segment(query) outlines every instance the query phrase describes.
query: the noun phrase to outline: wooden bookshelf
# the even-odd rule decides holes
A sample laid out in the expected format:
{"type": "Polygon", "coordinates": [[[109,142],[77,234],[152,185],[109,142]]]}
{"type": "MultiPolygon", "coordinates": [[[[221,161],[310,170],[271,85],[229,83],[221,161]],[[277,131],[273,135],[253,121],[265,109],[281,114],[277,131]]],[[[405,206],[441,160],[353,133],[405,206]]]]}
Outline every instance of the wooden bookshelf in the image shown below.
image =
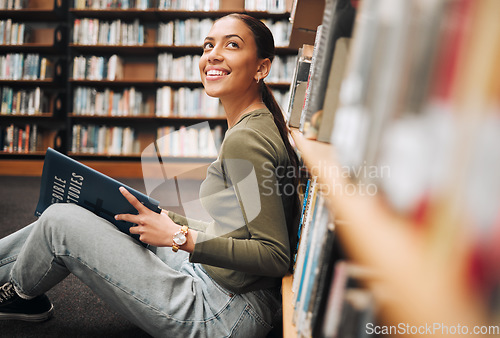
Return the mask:
{"type": "MultiPolygon", "coordinates": [[[[364,196],[360,193],[346,193],[341,189],[350,183],[341,173],[334,147],[330,144],[307,139],[298,130],[292,129],[292,137],[311,175],[317,176],[329,208],[335,216],[336,229],[348,257],[357,264],[370,268],[373,277],[363,282],[373,293],[377,303],[379,320],[384,325],[397,325],[402,322],[417,326],[435,323],[440,323],[451,326],[458,323],[472,327],[476,325],[487,325],[484,304],[477,297],[463,277],[466,259],[463,248],[467,246],[467,238],[458,238],[452,250],[440,259],[434,255],[438,249],[437,244],[429,241],[429,234],[420,230],[416,224],[390,209],[380,196],[364,196]],[[449,256],[454,257],[451,262],[449,256]]],[[[284,338],[297,338],[297,331],[292,322],[293,312],[291,287],[293,279],[291,275],[286,275],[282,281],[283,315],[284,338]]]]}
{"type": "MultiPolygon", "coordinates": [[[[245,0],[232,1],[221,0],[219,10],[211,11],[169,10],[154,8],[149,8],[144,10],[134,9],[78,9],[70,8],[68,12],[68,20],[72,25],[75,20],[82,26],[85,19],[96,19],[100,22],[109,22],[120,19],[124,22],[131,22],[136,19],[143,25],[145,36],[143,44],[119,45],[93,44],[88,44],[89,39],[84,37],[80,40],[71,41],[68,45],[69,60],[82,55],[86,57],[95,56],[110,57],[113,53],[123,58],[123,71],[117,79],[112,81],[105,79],[97,81],[87,79],[73,78],[72,74],[68,80],[68,112],[75,111],[72,107],[73,103],[73,92],[77,87],[96,88],[99,92],[107,89],[120,91],[132,86],[143,94],[148,96],[149,110],[147,116],[135,117],[130,116],[116,117],[98,117],[80,116],[76,114],[68,114],[68,149],[71,148],[71,127],[78,123],[99,123],[111,126],[116,125],[124,126],[129,123],[135,129],[140,128],[139,132],[142,140],[154,141],[154,135],[146,137],[147,133],[153,133],[153,127],[160,127],[188,125],[205,120],[209,122],[211,126],[222,126],[225,130],[226,124],[224,116],[215,117],[187,116],[158,117],[154,116],[155,100],[155,91],[164,86],[172,87],[172,94],[177,90],[184,88],[195,89],[202,89],[202,84],[198,79],[194,80],[189,76],[164,80],[156,75],[160,72],[158,64],[158,56],[162,53],[170,53],[174,58],[186,56],[198,56],[202,54],[202,49],[200,45],[193,45],[188,41],[169,44],[164,44],[157,41],[158,32],[160,23],[168,22],[176,20],[199,19],[209,18],[214,20],[228,14],[236,12],[244,12],[265,19],[288,21],[289,11],[281,13],[276,13],[245,11],[245,0]]],[[[288,47],[279,47],[276,54],[280,57],[296,54],[295,50],[288,47]]],[[[268,83],[275,90],[285,91],[289,89],[289,82],[268,83]]],[[[141,141],[141,146],[146,145],[145,141],[141,141]]],[[[286,9],[290,9],[290,2],[286,9]]],[[[177,99],[172,98],[172,103],[177,99]]]]}
{"type": "MultiPolygon", "coordinates": [[[[374,324],[382,326],[424,328],[407,335],[430,336],[427,327],[451,328],[433,334],[442,337],[453,337],[459,334],[471,336],[499,336],[498,307],[494,300],[498,285],[498,264],[492,262],[492,242],[496,244],[498,224],[496,216],[490,216],[485,210],[472,206],[487,204],[497,191],[493,183],[499,163],[491,154],[495,153],[495,145],[482,143],[480,148],[467,146],[483,139],[483,133],[491,124],[489,107],[498,105],[498,99],[491,96],[491,88],[499,88],[498,78],[491,75],[497,70],[498,36],[488,35],[492,31],[499,31],[499,22],[494,14],[500,10],[500,3],[494,0],[477,2],[453,1],[450,8],[429,7],[427,12],[416,15],[409,7],[393,13],[398,19],[407,14],[415,22],[420,18],[434,16],[435,28],[424,32],[412,25],[411,40],[403,38],[391,47],[386,44],[390,38],[386,35],[371,35],[372,23],[379,24],[386,18],[378,12],[380,1],[362,1],[354,38],[359,49],[351,50],[352,63],[343,78],[344,84],[356,77],[356,83],[369,82],[378,88],[380,83],[385,81],[388,73],[399,74],[399,69],[406,69],[392,81],[391,93],[399,85],[411,83],[416,91],[425,89],[433,83],[442,82],[436,93],[415,97],[405,94],[421,102],[406,100],[397,94],[391,97],[375,90],[367,93],[368,99],[349,101],[362,87],[349,88],[353,91],[336,113],[336,123],[345,122],[343,113],[354,115],[360,106],[369,120],[369,133],[378,132],[377,138],[366,138],[365,132],[355,128],[358,124],[342,124],[342,132],[355,130],[355,137],[347,140],[372,147],[359,153],[365,162],[349,156],[357,150],[345,144],[346,139],[337,133],[333,135],[342,158],[341,162],[333,145],[308,139],[297,130],[292,130],[293,140],[311,174],[317,177],[326,204],[334,218],[335,232],[347,260],[370,270],[370,276],[362,281],[373,296],[376,304],[374,324]],[[434,177],[441,155],[430,159],[405,142],[415,136],[408,130],[417,131],[424,137],[416,143],[430,142],[423,152],[428,156],[445,143],[454,154],[442,162],[442,173],[434,177]],[[356,178],[349,169],[371,165],[390,165],[399,177],[356,178]],[[359,188],[345,190],[350,184],[373,182],[377,190],[371,195],[359,188]],[[429,124],[418,124],[431,116],[457,116],[441,125],[434,120],[429,124]],[[441,134],[443,130],[454,130],[452,139],[431,138],[433,128],[441,134]],[[399,189],[404,180],[419,182],[411,189],[399,189]],[[410,122],[411,128],[398,129],[398,137],[393,137],[394,127],[410,122]],[[381,101],[394,103],[393,108],[375,109],[381,101]],[[408,162],[416,158],[422,160],[415,171],[408,162]],[[433,177],[428,181],[418,181],[416,176],[425,174],[433,177]],[[436,49],[426,49],[418,60],[413,57],[430,44],[436,49]],[[400,158],[386,159],[394,154],[394,147],[398,147],[400,158]],[[426,71],[430,82],[417,82],[426,71]],[[372,67],[367,73],[358,72],[361,66],[372,67]],[[375,40],[385,42],[377,48],[371,49],[375,40]],[[470,192],[476,189],[482,193],[476,193],[472,204],[470,192]],[[448,42],[463,39],[459,47],[448,42]],[[367,66],[376,54],[379,61],[367,66]],[[373,77],[373,69],[385,69],[373,77]],[[483,125],[472,132],[468,127],[483,125]],[[475,172],[466,172],[468,167],[476,168],[475,172]],[[476,180],[479,175],[483,181],[482,185],[476,180]],[[492,280],[483,276],[496,275],[492,280]]],[[[297,331],[292,322],[294,310],[292,304],[292,276],[287,276],[282,280],[284,337],[297,337],[297,331]]],[[[385,31],[401,32],[410,26],[407,20],[400,20],[385,31]]],[[[302,17],[302,21],[318,21],[322,15],[318,13],[302,17]]],[[[291,34],[297,44],[308,43],[305,37],[291,34]]],[[[333,307],[334,317],[326,320],[340,319],[339,309],[333,307]]],[[[311,2],[298,0],[296,8],[311,2]]],[[[383,335],[399,337],[401,332],[383,335]]],[[[420,27],[433,26],[428,21],[420,27]]]]}
{"type": "MultiPolygon", "coordinates": [[[[0,131],[0,157],[3,169],[9,167],[8,161],[26,158],[35,160],[43,156],[46,146],[57,147],[61,140],[59,132],[65,128],[64,123],[66,84],[65,63],[67,42],[66,7],[67,2],[59,0],[28,0],[24,9],[0,9],[0,17],[3,27],[3,34],[0,52],[5,59],[4,67],[9,71],[0,78],[1,92],[0,131]],[[24,67],[15,69],[15,60],[23,60],[24,67]],[[7,151],[3,150],[6,145],[7,151]]],[[[20,169],[20,173],[25,171],[20,169]]]]}

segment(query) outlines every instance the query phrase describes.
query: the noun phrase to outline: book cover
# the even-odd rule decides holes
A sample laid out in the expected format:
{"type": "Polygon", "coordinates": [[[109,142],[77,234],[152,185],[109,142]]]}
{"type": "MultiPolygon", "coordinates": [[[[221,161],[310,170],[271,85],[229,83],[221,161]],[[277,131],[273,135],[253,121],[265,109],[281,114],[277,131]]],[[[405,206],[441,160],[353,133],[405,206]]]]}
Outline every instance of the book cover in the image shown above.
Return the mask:
{"type": "Polygon", "coordinates": [[[135,209],[119,191],[119,187],[123,186],[143,204],[154,212],[161,213],[159,202],[134,189],[87,166],[49,147],[46,153],[42,174],[39,200],[35,212],[35,216],[39,216],[53,203],[74,203],[90,211],[112,223],[121,231],[137,239],[138,235],[130,235],[129,228],[134,225],[129,222],[115,220],[114,215],[119,214],[138,214],[135,209]]]}
{"type": "Polygon", "coordinates": [[[302,54],[298,57],[294,74],[294,77],[290,89],[290,100],[288,110],[288,118],[287,122],[290,127],[299,127],[303,104],[307,87],[307,82],[309,77],[313,48],[313,47],[305,44],[302,50],[302,54]]]}
{"type": "Polygon", "coordinates": [[[309,127],[313,114],[322,109],[324,101],[324,97],[330,72],[330,68],[337,39],[341,37],[350,37],[351,35],[356,12],[349,0],[330,0],[326,2],[322,23],[322,31],[317,44],[315,43],[317,50],[316,57],[311,66],[311,77],[309,85],[310,89],[308,104],[303,109],[300,125],[300,130],[305,133],[309,127]]]}
{"type": "Polygon", "coordinates": [[[300,299],[300,286],[302,282],[302,273],[306,256],[307,250],[308,250],[307,245],[308,239],[310,235],[310,221],[314,208],[314,204],[318,188],[317,183],[317,177],[313,175],[309,188],[308,195],[303,217],[303,219],[301,215],[301,234],[299,240],[299,244],[295,266],[294,271],[294,277],[292,286],[292,290],[294,293],[293,305],[295,306],[297,300],[300,299]]]}
{"type": "MultiPolygon", "coordinates": [[[[317,123],[314,127],[317,132],[317,140],[323,142],[330,142],[335,117],[335,113],[337,109],[341,84],[344,76],[344,71],[347,63],[350,38],[339,38],[336,43],[335,49],[330,70],[323,107],[318,113],[317,123]]],[[[313,118],[311,122],[315,119],[313,118]]]]}

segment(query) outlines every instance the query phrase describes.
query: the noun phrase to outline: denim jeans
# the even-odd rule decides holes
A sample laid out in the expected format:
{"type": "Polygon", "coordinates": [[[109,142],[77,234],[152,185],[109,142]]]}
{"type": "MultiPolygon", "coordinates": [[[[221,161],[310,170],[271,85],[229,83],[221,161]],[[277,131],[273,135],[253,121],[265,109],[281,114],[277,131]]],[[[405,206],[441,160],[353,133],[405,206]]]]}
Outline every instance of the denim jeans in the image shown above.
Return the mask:
{"type": "Polygon", "coordinates": [[[129,236],[119,231],[110,223],[82,208],[72,204],[54,204],[48,208],[36,222],[0,240],[0,282],[12,281],[19,292],[27,296],[36,296],[49,290],[72,272],[112,308],[153,336],[180,335],[184,337],[257,337],[266,335],[281,304],[278,290],[262,290],[240,294],[234,294],[218,285],[204,270],[201,265],[189,262],[187,252],[173,253],[170,248],[145,248],[129,236]]]}

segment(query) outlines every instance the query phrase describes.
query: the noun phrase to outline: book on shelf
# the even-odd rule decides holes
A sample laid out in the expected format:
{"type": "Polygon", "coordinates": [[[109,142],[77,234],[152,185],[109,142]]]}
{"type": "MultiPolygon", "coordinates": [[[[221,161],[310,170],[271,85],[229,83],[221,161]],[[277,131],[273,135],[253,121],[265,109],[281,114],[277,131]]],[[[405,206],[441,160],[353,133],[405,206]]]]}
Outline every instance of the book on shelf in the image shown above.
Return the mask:
{"type": "Polygon", "coordinates": [[[37,124],[26,124],[22,126],[15,124],[11,124],[5,127],[0,127],[0,151],[11,153],[28,153],[33,152],[37,150],[40,137],[37,124]]]}
{"type": "Polygon", "coordinates": [[[317,133],[316,140],[324,142],[330,142],[335,118],[335,113],[337,109],[338,105],[340,89],[343,78],[346,65],[347,64],[350,38],[340,38],[336,41],[336,45],[329,74],[323,106],[323,108],[316,112],[311,119],[310,127],[317,133]]]}
{"type": "Polygon", "coordinates": [[[44,56],[41,60],[40,65],[40,71],[39,78],[40,80],[44,80],[54,78],[55,72],[54,63],[55,62],[45,57],[44,56]]]}
{"type": "Polygon", "coordinates": [[[306,91],[310,68],[313,51],[313,46],[304,44],[299,50],[293,75],[290,85],[290,94],[287,115],[287,122],[289,126],[298,128],[300,124],[300,118],[306,91]]]}
{"type": "Polygon", "coordinates": [[[130,127],[97,125],[91,124],[86,125],[76,124],[72,128],[72,141],[71,148],[72,152],[77,153],[105,155],[136,155],[140,153],[140,146],[139,141],[135,138],[136,130],[130,127]]]}
{"type": "Polygon", "coordinates": [[[316,185],[312,192],[312,198],[310,202],[310,206],[307,212],[306,220],[307,224],[305,224],[308,229],[303,240],[300,242],[297,271],[299,271],[298,276],[298,280],[296,292],[296,299],[294,303],[294,308],[295,308],[293,320],[296,326],[300,326],[303,319],[302,317],[304,304],[307,297],[309,281],[311,277],[311,269],[314,269],[313,265],[317,264],[317,262],[312,261],[312,253],[314,250],[313,246],[317,238],[318,232],[315,228],[315,220],[318,213],[318,209],[322,206],[321,199],[319,195],[317,185],[316,185]],[[300,245],[304,250],[300,251],[300,245]]]}
{"type": "Polygon", "coordinates": [[[137,19],[130,23],[125,22],[120,19],[110,21],[103,21],[96,18],[76,18],[73,23],[73,43],[80,45],[125,45],[129,46],[136,45],[143,45],[145,42],[145,32],[144,25],[137,19]]]}
{"type": "Polygon", "coordinates": [[[287,8],[287,2],[284,0],[269,1],[255,0],[245,0],[244,5],[244,9],[247,11],[260,11],[274,13],[285,13],[287,8]]]}
{"type": "Polygon", "coordinates": [[[156,213],[161,213],[159,202],[136,190],[81,163],[51,148],[48,148],[45,157],[42,174],[39,199],[34,215],[39,216],[51,205],[55,203],[74,203],[90,211],[112,223],[121,231],[133,237],[138,240],[138,236],[130,234],[129,230],[134,224],[124,221],[115,220],[114,216],[118,214],[137,214],[137,211],[120,192],[119,188],[123,186],[144,205],[156,213]]]}
{"type": "Polygon", "coordinates": [[[47,98],[39,86],[34,89],[22,90],[14,89],[10,87],[1,87],[1,96],[0,115],[31,115],[38,114],[47,109],[47,98]]]}
{"type": "Polygon", "coordinates": [[[126,10],[129,9],[139,9],[144,10],[150,8],[152,4],[152,0],[103,0],[99,1],[77,0],[73,0],[73,8],[80,10],[88,9],[95,10],[118,9],[126,10]]]}
{"type": "Polygon", "coordinates": [[[12,22],[12,19],[5,20],[0,20],[0,45],[21,45],[27,41],[27,36],[29,36],[28,31],[29,33],[29,28],[27,28],[25,23],[12,22]]]}
{"type": "Polygon", "coordinates": [[[77,86],[73,91],[73,114],[77,115],[94,116],[150,116],[152,113],[152,107],[149,101],[144,99],[146,95],[134,87],[127,88],[122,90],[112,89],[107,88],[103,90],[98,88],[77,86]]]}
{"type": "Polygon", "coordinates": [[[201,55],[186,55],[178,57],[174,57],[172,53],[158,53],[157,72],[157,80],[162,81],[186,81],[199,82],[200,78],[198,66],[201,55]]]}
{"type": "Polygon", "coordinates": [[[271,70],[265,80],[268,83],[290,83],[290,80],[293,76],[294,71],[297,60],[297,55],[287,55],[285,56],[281,55],[277,55],[273,60],[271,70]]]}
{"type": "Polygon", "coordinates": [[[303,214],[301,215],[299,227],[299,236],[298,247],[294,269],[294,277],[292,287],[292,292],[294,292],[293,304],[295,306],[297,299],[300,299],[300,292],[301,278],[303,271],[305,256],[307,249],[307,243],[310,233],[310,220],[313,214],[315,199],[316,201],[318,186],[317,177],[314,175],[309,183],[307,194],[305,201],[305,207],[303,207],[303,214]]]}
{"type": "Polygon", "coordinates": [[[215,11],[220,9],[220,4],[221,0],[205,0],[194,2],[196,1],[186,1],[164,0],[158,0],[157,5],[158,9],[163,10],[173,10],[196,11],[215,11]]]}
{"type": "Polygon", "coordinates": [[[40,79],[40,68],[42,59],[38,53],[8,53],[8,54],[0,56],[0,79],[7,80],[36,80],[40,79]]]}
{"type": "Polygon", "coordinates": [[[180,157],[200,157],[213,158],[217,157],[218,151],[222,142],[222,126],[217,126],[211,129],[206,121],[200,124],[188,127],[182,126],[176,130],[174,127],[162,127],[157,129],[157,137],[155,142],[158,153],[163,156],[180,157]]]}
{"type": "Polygon", "coordinates": [[[323,108],[324,99],[334,51],[336,40],[341,37],[350,37],[355,16],[356,11],[352,6],[350,0],[326,0],[321,27],[321,31],[317,33],[317,37],[314,45],[315,50],[311,66],[310,76],[306,98],[302,114],[299,128],[307,137],[316,138],[317,132],[311,128],[311,120],[314,114],[323,108]]]}
{"type": "Polygon", "coordinates": [[[375,60],[378,20],[376,15],[380,2],[367,0],[363,2],[358,11],[356,17],[352,40],[350,46],[350,55],[339,95],[339,106],[335,114],[335,120],[331,137],[331,143],[335,145],[340,164],[349,167],[357,168],[363,161],[363,157],[367,131],[369,127],[369,115],[365,105],[368,97],[369,76],[372,68],[377,67],[375,60]]]}
{"type": "Polygon", "coordinates": [[[4,0],[0,1],[0,9],[6,9],[10,10],[17,9],[15,10],[26,8],[28,3],[28,0],[4,0]]]}
{"type": "Polygon", "coordinates": [[[86,56],[75,56],[73,60],[73,71],[72,76],[73,80],[86,80],[97,81],[106,80],[111,81],[123,79],[123,59],[115,54],[108,58],[96,56],[84,57],[86,56]]]}
{"type": "Polygon", "coordinates": [[[320,336],[325,337],[345,337],[349,335],[356,336],[359,334],[362,336],[366,335],[367,324],[375,324],[375,306],[372,294],[369,290],[363,288],[362,283],[365,279],[374,278],[369,270],[363,267],[341,260],[335,264],[333,276],[331,283],[320,336]]]}
{"type": "Polygon", "coordinates": [[[322,264],[327,264],[328,262],[319,260],[320,252],[325,249],[324,244],[328,227],[329,219],[329,214],[326,212],[325,201],[319,191],[311,222],[311,229],[307,247],[306,255],[304,261],[304,266],[301,281],[301,287],[300,298],[296,304],[295,311],[296,324],[298,331],[309,337],[312,333],[310,306],[311,301],[317,301],[313,297],[313,293],[315,288],[319,271],[322,264]]]}

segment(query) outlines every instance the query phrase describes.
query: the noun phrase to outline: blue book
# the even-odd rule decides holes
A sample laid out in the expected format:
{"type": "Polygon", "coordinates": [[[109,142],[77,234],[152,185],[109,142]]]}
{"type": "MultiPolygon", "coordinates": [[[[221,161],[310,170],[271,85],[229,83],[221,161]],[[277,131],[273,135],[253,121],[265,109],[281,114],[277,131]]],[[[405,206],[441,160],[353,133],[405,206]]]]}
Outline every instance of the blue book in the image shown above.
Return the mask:
{"type": "Polygon", "coordinates": [[[79,162],[48,147],[45,157],[42,174],[39,200],[35,212],[35,216],[39,216],[53,203],[74,203],[90,211],[112,223],[121,231],[133,237],[138,240],[139,236],[130,234],[129,230],[134,224],[124,221],[119,221],[114,219],[115,214],[137,214],[137,210],[133,207],[119,191],[119,187],[123,186],[144,205],[156,213],[161,213],[159,202],[138,191],[79,162]]]}

